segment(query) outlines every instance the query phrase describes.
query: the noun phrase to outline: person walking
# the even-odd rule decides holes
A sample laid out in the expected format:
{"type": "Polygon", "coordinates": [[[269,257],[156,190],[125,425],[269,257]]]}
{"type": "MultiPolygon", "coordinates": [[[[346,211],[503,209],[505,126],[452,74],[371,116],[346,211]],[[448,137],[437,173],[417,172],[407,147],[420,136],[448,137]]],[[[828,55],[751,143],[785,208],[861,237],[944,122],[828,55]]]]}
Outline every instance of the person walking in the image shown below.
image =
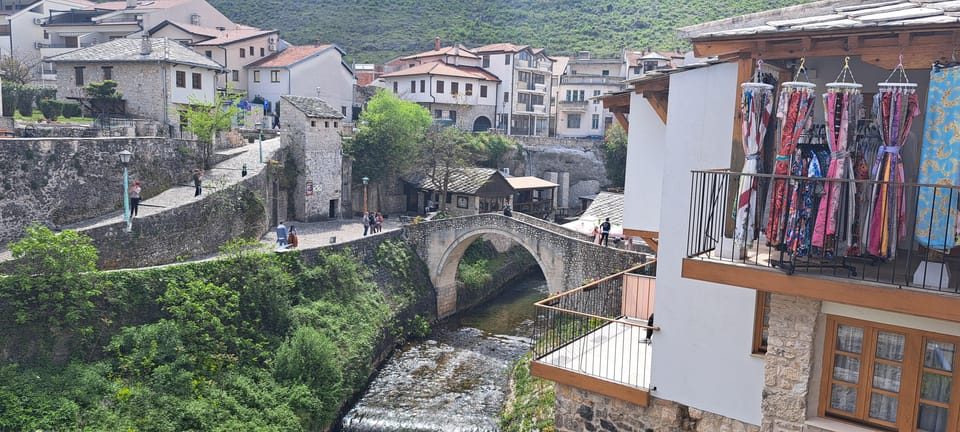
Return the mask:
{"type": "Polygon", "coordinates": [[[383,215],[379,212],[377,212],[376,215],[376,232],[378,233],[382,231],[382,226],[384,219],[383,215]]]}
{"type": "Polygon", "coordinates": [[[376,221],[376,217],[374,212],[370,212],[368,215],[368,221],[370,235],[375,233],[376,221]]]}
{"type": "Polygon", "coordinates": [[[364,212],[362,214],[362,221],[364,229],[363,232],[363,236],[367,236],[370,228],[370,224],[368,216],[368,213],[364,212]]]}
{"type": "Polygon", "coordinates": [[[606,218],[604,222],[601,225],[601,235],[599,243],[602,243],[605,247],[608,246],[609,235],[611,228],[610,218],[606,218]]]}
{"type": "Polygon", "coordinates": [[[201,169],[194,169],[192,178],[195,188],[195,197],[200,196],[202,191],[201,186],[202,182],[203,172],[201,169]]]}
{"type": "Polygon", "coordinates": [[[278,247],[282,249],[287,247],[288,229],[281,220],[276,229],[278,247]]]}
{"type": "Polygon", "coordinates": [[[130,208],[131,218],[137,216],[138,211],[138,207],[141,200],[141,194],[142,190],[140,181],[136,180],[129,192],[130,208]]]}

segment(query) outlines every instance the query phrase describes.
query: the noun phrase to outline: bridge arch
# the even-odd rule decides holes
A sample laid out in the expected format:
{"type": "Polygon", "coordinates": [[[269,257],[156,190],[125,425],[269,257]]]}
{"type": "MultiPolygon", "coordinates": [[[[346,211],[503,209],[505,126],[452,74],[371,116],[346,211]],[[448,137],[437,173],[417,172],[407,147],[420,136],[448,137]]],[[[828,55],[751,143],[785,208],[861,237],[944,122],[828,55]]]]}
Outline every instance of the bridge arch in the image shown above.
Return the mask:
{"type": "Polygon", "coordinates": [[[495,234],[511,239],[531,254],[544,274],[549,291],[555,293],[575,288],[583,284],[588,279],[599,278],[629,268],[643,259],[642,253],[604,247],[576,238],[575,234],[560,227],[534,218],[510,217],[489,213],[412,224],[404,227],[404,233],[428,269],[431,280],[437,292],[437,313],[440,319],[458,312],[456,281],[457,268],[465,251],[472,242],[485,234],[495,234]]]}
{"type": "Polygon", "coordinates": [[[508,238],[522,247],[533,256],[545,278],[549,292],[556,293],[563,290],[563,272],[562,263],[556,263],[552,254],[538,254],[538,247],[536,242],[532,242],[515,232],[493,227],[478,227],[461,233],[444,249],[434,267],[430,269],[431,278],[437,291],[438,301],[438,315],[447,316],[457,311],[457,296],[456,277],[458,268],[464,254],[469,246],[476,240],[487,234],[499,235],[508,238]]]}

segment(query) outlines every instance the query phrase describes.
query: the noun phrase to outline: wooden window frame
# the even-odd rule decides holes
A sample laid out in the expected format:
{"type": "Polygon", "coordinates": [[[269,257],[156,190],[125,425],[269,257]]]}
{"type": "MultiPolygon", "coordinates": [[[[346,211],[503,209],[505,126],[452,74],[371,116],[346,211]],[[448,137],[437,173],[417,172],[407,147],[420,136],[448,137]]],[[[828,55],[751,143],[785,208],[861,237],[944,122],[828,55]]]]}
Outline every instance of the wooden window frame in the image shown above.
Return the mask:
{"type": "Polygon", "coordinates": [[[486,98],[487,96],[487,88],[489,88],[485,85],[480,85],[480,97],[482,98],[486,98]]]}
{"type": "MultiPolygon", "coordinates": [[[[947,431],[960,430],[960,370],[957,353],[960,349],[960,337],[839,316],[827,315],[818,411],[820,417],[829,417],[884,430],[917,431],[916,425],[921,398],[922,375],[925,369],[924,360],[928,340],[953,344],[955,348],[952,371],[939,371],[941,375],[951,376],[950,402],[942,405],[947,408],[947,431]],[[877,363],[892,363],[876,357],[877,335],[881,332],[894,333],[904,335],[904,349],[900,379],[900,391],[896,393],[898,400],[897,421],[893,424],[869,418],[870,396],[873,391],[881,394],[890,393],[873,387],[874,370],[877,363]],[[863,329],[858,377],[856,411],[853,416],[830,408],[831,385],[836,381],[847,383],[833,378],[837,331],[840,325],[854,326],[863,329]]],[[[854,354],[840,351],[844,356],[855,357],[854,354]]]]}
{"type": "Polygon", "coordinates": [[[82,66],[76,66],[78,67],[74,67],[75,75],[75,85],[78,86],[83,86],[84,84],[84,67],[82,66]]]}
{"type": "Polygon", "coordinates": [[[112,80],[114,79],[113,74],[113,66],[101,66],[102,73],[103,77],[103,80],[112,80]]]}
{"type": "Polygon", "coordinates": [[[184,71],[175,71],[175,86],[178,88],[186,88],[186,72],[184,71]]]}
{"type": "Polygon", "coordinates": [[[765,291],[757,291],[755,308],[754,323],[754,330],[751,353],[761,355],[767,353],[767,341],[762,337],[765,329],[769,336],[769,318],[771,294],[765,291]]]}
{"type": "Polygon", "coordinates": [[[444,93],[445,82],[442,80],[437,80],[436,83],[436,93],[440,94],[444,93]]]}
{"type": "Polygon", "coordinates": [[[245,58],[246,56],[246,50],[243,48],[239,48],[239,57],[241,58],[245,58]]]}
{"type": "Polygon", "coordinates": [[[261,81],[260,72],[262,71],[258,70],[254,70],[253,73],[253,79],[254,83],[258,83],[261,81]]]}
{"type": "Polygon", "coordinates": [[[271,83],[279,83],[280,81],[280,71],[278,70],[271,70],[270,73],[271,83]]]}
{"type": "Polygon", "coordinates": [[[455,96],[460,94],[459,93],[459,82],[453,81],[450,84],[450,94],[455,96]]]}
{"type": "Polygon", "coordinates": [[[191,77],[191,81],[192,89],[201,90],[202,88],[202,75],[199,73],[194,72],[191,77]]]}

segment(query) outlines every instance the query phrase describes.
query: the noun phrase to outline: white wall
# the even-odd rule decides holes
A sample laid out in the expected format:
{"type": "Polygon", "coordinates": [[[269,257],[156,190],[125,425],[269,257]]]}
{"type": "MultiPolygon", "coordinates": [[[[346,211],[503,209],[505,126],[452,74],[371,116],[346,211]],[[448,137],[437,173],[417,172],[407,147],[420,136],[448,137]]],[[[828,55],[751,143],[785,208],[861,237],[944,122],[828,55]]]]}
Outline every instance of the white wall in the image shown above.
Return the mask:
{"type": "Polygon", "coordinates": [[[654,205],[661,202],[667,127],[645,98],[641,94],[632,93],[631,98],[628,138],[627,165],[625,176],[625,194],[631,198],[624,201],[624,228],[629,229],[651,231],[660,231],[660,206],[654,205]]]}
{"type": "Polygon", "coordinates": [[[349,122],[353,102],[353,86],[355,79],[349,70],[343,66],[341,53],[333,47],[323,51],[318,55],[306,59],[291,66],[291,78],[290,94],[307,97],[317,97],[339,111],[346,106],[346,117],[349,122]]]}
{"type": "Polygon", "coordinates": [[[755,300],[755,291],[680,278],[682,260],[685,256],[690,194],[690,170],[712,168],[726,165],[730,159],[735,103],[739,93],[736,87],[737,65],[720,64],[671,75],[664,164],[663,187],[660,220],[670,222],[661,224],[657,276],[658,293],[655,308],[656,325],[663,329],[653,338],[652,383],[657,389],[652,395],[757,425],[761,422],[761,399],[763,384],[763,360],[751,354],[755,300]]]}
{"type": "MultiPolygon", "coordinates": [[[[252,99],[256,96],[261,96],[265,100],[270,102],[273,107],[279,102],[280,96],[290,94],[290,74],[289,70],[281,67],[261,68],[258,67],[246,69],[249,87],[248,94],[248,99],[252,99]],[[271,82],[270,70],[275,70],[279,71],[279,82],[271,82]],[[254,82],[254,70],[260,70],[260,83],[254,82]]],[[[308,97],[314,95],[304,95],[308,97]]]]}
{"type": "Polygon", "coordinates": [[[212,70],[200,68],[193,68],[183,65],[176,65],[171,67],[172,71],[170,72],[168,77],[172,103],[185,104],[189,103],[191,96],[202,101],[213,101],[215,98],[215,92],[216,86],[215,79],[216,73],[212,70]],[[185,87],[179,89],[176,85],[176,71],[182,71],[186,73],[185,87]],[[201,89],[193,89],[192,84],[192,73],[197,73],[201,74],[201,89]]]}

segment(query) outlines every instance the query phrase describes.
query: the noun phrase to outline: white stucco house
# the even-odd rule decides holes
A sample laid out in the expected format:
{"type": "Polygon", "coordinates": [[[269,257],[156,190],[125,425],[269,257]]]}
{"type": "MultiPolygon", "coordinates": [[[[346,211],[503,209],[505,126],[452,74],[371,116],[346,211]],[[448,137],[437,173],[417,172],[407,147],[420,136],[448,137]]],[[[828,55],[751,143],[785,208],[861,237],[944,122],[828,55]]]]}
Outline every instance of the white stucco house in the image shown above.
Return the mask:
{"type": "Polygon", "coordinates": [[[245,72],[248,85],[248,100],[259,96],[274,107],[279,101],[281,95],[316,97],[338,110],[349,121],[352,115],[353,99],[353,87],[356,81],[355,74],[343,59],[345,52],[335,45],[320,45],[316,46],[290,46],[283,50],[248,64],[245,72]]]}
{"type": "Polygon", "coordinates": [[[556,127],[556,135],[562,137],[603,137],[607,128],[613,121],[613,115],[604,108],[596,97],[611,92],[618,91],[624,87],[625,71],[626,67],[622,59],[618,57],[610,58],[595,58],[588,52],[580,52],[568,61],[565,69],[559,79],[559,86],[557,90],[556,109],[557,116],[556,127]]]}
{"type": "Polygon", "coordinates": [[[218,79],[217,87],[222,90],[229,86],[232,90],[244,92],[248,89],[248,77],[244,67],[250,64],[273,54],[284,46],[277,30],[265,30],[242,25],[212,28],[171,21],[166,21],[148,31],[151,37],[164,37],[178,41],[189,46],[195,51],[223,65],[227,72],[218,79]]]}
{"type": "Polygon", "coordinates": [[[478,47],[471,51],[481,57],[481,67],[501,79],[501,89],[497,95],[497,117],[493,126],[507,134],[518,135],[548,136],[552,99],[552,69],[554,61],[541,49],[536,49],[529,46],[506,43],[500,43],[478,47]]]}
{"type": "MultiPolygon", "coordinates": [[[[49,35],[43,31],[42,25],[50,14],[89,7],[95,3],[84,0],[42,0],[37,2],[25,3],[23,7],[11,11],[3,9],[6,27],[0,26],[0,54],[5,55],[11,54],[27,63],[38,61],[41,57],[40,50],[45,44],[49,44],[49,35]]],[[[38,74],[37,79],[42,79],[38,74]]]]}
{"type": "Polygon", "coordinates": [[[79,49],[45,59],[62,71],[57,77],[57,98],[61,100],[80,100],[86,97],[82,88],[92,82],[101,82],[108,79],[116,81],[125,101],[127,115],[157,120],[167,125],[175,125],[180,123],[178,112],[194,98],[203,101],[214,101],[216,93],[216,77],[225,70],[220,64],[170,39],[144,37],[139,39],[120,38],[90,47],[79,49]]]}

